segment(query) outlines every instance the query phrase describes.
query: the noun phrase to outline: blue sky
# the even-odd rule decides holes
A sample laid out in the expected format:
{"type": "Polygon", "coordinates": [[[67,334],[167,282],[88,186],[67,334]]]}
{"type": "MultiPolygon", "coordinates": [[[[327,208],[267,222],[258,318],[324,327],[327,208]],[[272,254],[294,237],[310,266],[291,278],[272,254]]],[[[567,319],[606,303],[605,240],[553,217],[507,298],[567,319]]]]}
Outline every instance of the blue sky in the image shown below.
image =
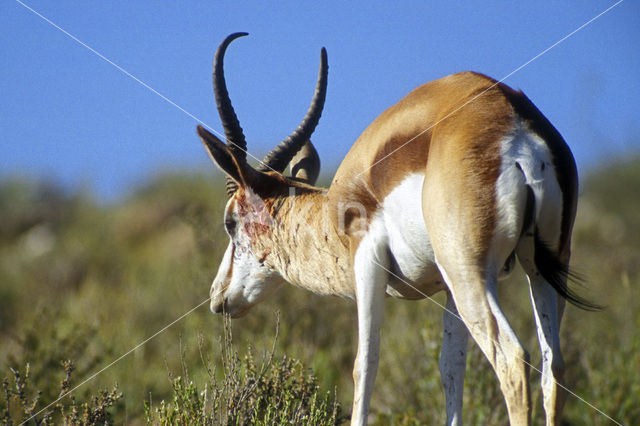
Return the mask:
{"type": "MultiPolygon", "coordinates": [[[[233,42],[228,51],[225,66],[230,94],[248,140],[250,152],[259,157],[289,133],[304,115],[314,88],[321,46],[327,47],[330,67],[326,109],[313,138],[322,158],[325,172],[333,172],[355,139],[377,115],[420,84],[457,71],[476,70],[500,80],[609,7],[614,1],[550,2],[376,2],[362,3],[337,1],[313,2],[136,2],[126,1],[92,2],[8,1],[0,3],[0,178],[21,175],[50,179],[70,187],[89,187],[105,200],[113,199],[158,172],[214,170],[194,131],[200,121],[221,132],[211,90],[212,55],[220,41],[231,32],[246,31],[251,35],[233,42]],[[27,5],[165,97],[159,96],[28,9],[27,5]]],[[[581,174],[606,159],[640,152],[640,2],[626,0],[505,80],[512,87],[522,89],[562,133],[574,152],[581,174]]]]}

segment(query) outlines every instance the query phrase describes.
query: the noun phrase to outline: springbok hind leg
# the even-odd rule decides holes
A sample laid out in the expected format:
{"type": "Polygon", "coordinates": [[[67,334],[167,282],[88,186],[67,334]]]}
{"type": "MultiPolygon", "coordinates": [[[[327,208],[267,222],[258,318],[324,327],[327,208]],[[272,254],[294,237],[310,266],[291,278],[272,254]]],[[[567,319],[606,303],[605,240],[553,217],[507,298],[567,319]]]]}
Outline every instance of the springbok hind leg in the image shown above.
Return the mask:
{"type": "Polygon", "coordinates": [[[447,291],[447,297],[446,308],[443,314],[443,339],[439,363],[441,378],[445,392],[447,419],[447,425],[462,425],[463,389],[466,366],[466,362],[468,338],[468,332],[465,325],[461,320],[451,294],[447,291]]]}
{"type": "Polygon", "coordinates": [[[530,289],[542,359],[542,390],[547,426],[560,424],[560,418],[566,397],[566,393],[562,387],[564,372],[564,364],[560,350],[559,335],[559,328],[560,318],[558,314],[558,296],[554,289],[544,281],[536,280],[530,280],[530,289]]]}
{"type": "Polygon", "coordinates": [[[449,274],[443,273],[453,297],[459,313],[469,332],[491,364],[498,378],[501,390],[504,396],[511,425],[530,425],[530,419],[529,357],[503,313],[498,302],[496,293],[497,287],[497,274],[484,274],[488,277],[484,280],[480,272],[472,273],[468,272],[456,273],[458,271],[465,271],[463,267],[440,267],[441,271],[453,271],[449,274]]]}
{"type": "Polygon", "coordinates": [[[558,297],[557,292],[544,279],[535,267],[532,250],[527,250],[526,245],[521,244],[518,253],[519,260],[528,277],[530,287],[530,291],[542,360],[542,371],[541,384],[547,426],[560,424],[560,419],[566,396],[563,386],[564,364],[560,348],[559,328],[564,306],[564,299],[558,297]]]}

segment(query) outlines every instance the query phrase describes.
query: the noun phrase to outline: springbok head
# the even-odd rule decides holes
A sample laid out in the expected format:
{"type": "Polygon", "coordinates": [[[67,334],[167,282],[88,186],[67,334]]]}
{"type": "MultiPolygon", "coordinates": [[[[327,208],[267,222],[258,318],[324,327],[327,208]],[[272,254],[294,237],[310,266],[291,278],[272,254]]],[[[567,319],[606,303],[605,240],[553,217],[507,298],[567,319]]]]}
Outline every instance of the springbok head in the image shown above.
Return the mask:
{"type": "Polygon", "coordinates": [[[279,197],[287,196],[291,187],[302,188],[311,188],[319,174],[320,162],[318,155],[309,138],[319,121],[325,100],[328,69],[326,51],[322,48],[319,75],[314,95],[308,112],[296,130],[268,153],[256,169],[247,164],[246,140],[231,103],[226,86],[223,69],[223,61],[226,50],[231,41],[248,33],[235,33],[228,36],[219,46],[215,55],[213,69],[213,86],[218,111],[225,131],[226,144],[200,125],[197,130],[211,158],[227,175],[227,192],[230,198],[226,205],[224,216],[224,224],[230,241],[211,288],[211,310],[216,313],[224,312],[233,317],[241,317],[253,306],[274,292],[284,280],[267,261],[272,249],[267,237],[275,225],[272,211],[272,202],[279,197]],[[282,174],[289,165],[292,176],[287,178],[282,174]]]}

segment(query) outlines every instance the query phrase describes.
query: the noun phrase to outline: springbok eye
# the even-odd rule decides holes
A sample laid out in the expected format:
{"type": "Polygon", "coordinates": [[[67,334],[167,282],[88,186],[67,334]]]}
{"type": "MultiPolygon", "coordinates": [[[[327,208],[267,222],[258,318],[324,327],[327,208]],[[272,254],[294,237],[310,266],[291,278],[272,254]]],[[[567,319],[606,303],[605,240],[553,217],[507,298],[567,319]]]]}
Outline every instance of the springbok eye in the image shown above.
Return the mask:
{"type": "Polygon", "coordinates": [[[236,222],[232,219],[226,219],[224,223],[226,229],[229,234],[232,235],[235,231],[236,226],[236,222]]]}

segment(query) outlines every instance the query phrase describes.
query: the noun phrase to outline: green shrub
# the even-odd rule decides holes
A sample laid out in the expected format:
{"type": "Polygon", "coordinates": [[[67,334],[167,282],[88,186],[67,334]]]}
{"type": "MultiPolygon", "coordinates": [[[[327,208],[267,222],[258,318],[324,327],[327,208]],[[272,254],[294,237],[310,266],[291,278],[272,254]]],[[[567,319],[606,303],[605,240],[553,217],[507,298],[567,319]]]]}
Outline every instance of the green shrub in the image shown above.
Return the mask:
{"type": "Polygon", "coordinates": [[[59,386],[60,391],[58,399],[46,405],[46,401],[41,398],[43,392],[33,385],[30,368],[30,364],[26,364],[23,370],[11,369],[12,375],[3,379],[2,386],[2,396],[0,400],[0,411],[3,423],[7,425],[32,423],[36,425],[60,424],[71,425],[81,425],[112,424],[110,409],[116,405],[121,396],[116,387],[109,390],[102,390],[96,395],[89,396],[84,402],[76,400],[71,383],[71,376],[74,369],[72,361],[64,361],[60,368],[66,373],[59,386]]]}
{"type": "Polygon", "coordinates": [[[161,401],[158,407],[153,407],[152,402],[145,403],[145,415],[148,424],[231,425],[245,424],[264,425],[298,424],[313,425],[334,425],[340,422],[340,407],[336,399],[329,394],[321,396],[316,379],[311,372],[305,371],[301,363],[286,356],[276,359],[274,355],[275,343],[271,351],[260,363],[256,363],[251,348],[242,359],[233,345],[231,330],[227,319],[222,345],[224,349],[221,356],[222,373],[219,379],[212,369],[208,369],[209,380],[201,391],[190,377],[187,368],[183,366],[184,376],[171,379],[173,398],[171,402],[161,401]]]}

